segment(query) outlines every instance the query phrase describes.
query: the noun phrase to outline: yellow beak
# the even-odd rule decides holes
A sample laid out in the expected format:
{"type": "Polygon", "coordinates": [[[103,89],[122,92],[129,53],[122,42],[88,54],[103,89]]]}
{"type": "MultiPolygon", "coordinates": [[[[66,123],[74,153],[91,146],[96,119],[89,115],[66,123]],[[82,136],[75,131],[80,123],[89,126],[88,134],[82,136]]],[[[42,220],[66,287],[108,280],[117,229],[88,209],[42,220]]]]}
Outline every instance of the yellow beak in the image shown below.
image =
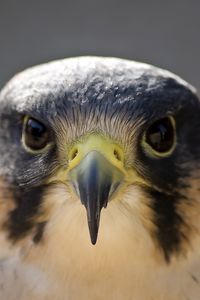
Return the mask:
{"type": "Polygon", "coordinates": [[[75,144],[70,152],[71,154],[71,159],[69,163],[68,175],[70,180],[77,195],[86,209],[89,229],[92,244],[95,244],[97,240],[101,209],[106,207],[108,202],[116,192],[123,181],[125,176],[125,172],[123,164],[123,151],[119,146],[98,135],[91,135],[82,143],[75,144]]]}

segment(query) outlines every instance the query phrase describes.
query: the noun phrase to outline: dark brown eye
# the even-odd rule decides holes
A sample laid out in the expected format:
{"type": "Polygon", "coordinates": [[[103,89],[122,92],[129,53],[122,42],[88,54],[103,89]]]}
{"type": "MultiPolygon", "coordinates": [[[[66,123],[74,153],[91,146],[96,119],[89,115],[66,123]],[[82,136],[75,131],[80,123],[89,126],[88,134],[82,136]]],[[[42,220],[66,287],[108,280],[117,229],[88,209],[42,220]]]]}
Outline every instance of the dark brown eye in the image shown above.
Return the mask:
{"type": "Polygon", "coordinates": [[[145,140],[146,138],[146,143],[150,145],[152,149],[156,151],[156,152],[163,153],[170,151],[174,145],[175,132],[174,131],[174,126],[171,119],[167,117],[162,119],[161,119],[152,124],[148,129],[146,133],[145,140]]]}
{"type": "Polygon", "coordinates": [[[29,148],[33,150],[40,150],[42,149],[48,144],[49,140],[49,133],[47,129],[44,124],[33,118],[27,118],[27,120],[25,120],[24,129],[24,133],[23,131],[25,145],[29,148]]]}

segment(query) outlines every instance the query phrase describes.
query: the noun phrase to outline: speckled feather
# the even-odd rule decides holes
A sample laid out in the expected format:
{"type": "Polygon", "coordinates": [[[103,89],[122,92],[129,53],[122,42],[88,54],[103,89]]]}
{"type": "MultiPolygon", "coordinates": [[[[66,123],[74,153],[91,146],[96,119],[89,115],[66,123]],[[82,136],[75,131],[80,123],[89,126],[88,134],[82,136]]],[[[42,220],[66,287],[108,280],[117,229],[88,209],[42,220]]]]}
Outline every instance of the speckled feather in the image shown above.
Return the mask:
{"type": "Polygon", "coordinates": [[[1,220],[0,245],[0,299],[71,300],[97,299],[164,300],[198,300],[200,292],[200,223],[199,219],[200,207],[199,194],[200,134],[200,102],[194,88],[177,76],[169,72],[149,65],[112,58],[82,57],[62,60],[35,67],[16,75],[5,87],[0,94],[0,174],[1,178],[0,211],[1,220]],[[102,212],[101,224],[97,246],[92,246],[89,241],[85,210],[66,185],[58,181],[48,183],[48,179],[54,176],[61,166],[66,163],[66,154],[71,144],[92,132],[97,132],[110,138],[124,147],[126,160],[125,164],[126,168],[134,168],[138,176],[148,181],[148,188],[141,185],[130,185],[115,199],[102,212]],[[141,137],[151,123],[167,115],[173,116],[176,122],[177,145],[171,156],[161,159],[149,157],[141,145],[141,137]],[[47,152],[38,155],[32,155],[23,148],[21,141],[22,122],[24,115],[29,115],[43,122],[51,131],[52,143],[47,152]]]}

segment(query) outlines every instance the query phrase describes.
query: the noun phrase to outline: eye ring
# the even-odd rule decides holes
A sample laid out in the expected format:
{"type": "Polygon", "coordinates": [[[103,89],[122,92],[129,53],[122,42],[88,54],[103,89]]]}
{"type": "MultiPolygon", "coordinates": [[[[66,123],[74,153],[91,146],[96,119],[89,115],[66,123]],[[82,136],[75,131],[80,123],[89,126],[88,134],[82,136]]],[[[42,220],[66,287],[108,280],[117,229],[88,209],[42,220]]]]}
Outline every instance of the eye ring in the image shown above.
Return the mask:
{"type": "Polygon", "coordinates": [[[143,136],[142,141],[142,145],[145,152],[152,157],[166,157],[170,156],[173,152],[176,146],[176,126],[174,118],[171,116],[167,116],[153,122],[147,129],[144,133],[143,136]]]}
{"type": "Polygon", "coordinates": [[[26,151],[32,153],[32,154],[36,154],[44,152],[50,145],[50,133],[48,129],[45,125],[45,124],[38,120],[30,116],[25,116],[23,121],[22,140],[22,144],[26,151]]]}

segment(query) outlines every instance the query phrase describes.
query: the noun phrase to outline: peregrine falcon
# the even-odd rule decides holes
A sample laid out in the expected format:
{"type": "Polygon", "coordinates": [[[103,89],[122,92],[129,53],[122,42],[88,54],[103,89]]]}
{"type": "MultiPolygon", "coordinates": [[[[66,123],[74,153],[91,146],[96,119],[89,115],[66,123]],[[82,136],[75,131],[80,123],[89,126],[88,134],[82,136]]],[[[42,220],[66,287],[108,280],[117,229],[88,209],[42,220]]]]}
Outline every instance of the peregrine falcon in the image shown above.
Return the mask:
{"type": "Polygon", "coordinates": [[[172,300],[200,300],[200,294],[200,100],[195,89],[179,77],[165,70],[145,64],[116,58],[94,57],[80,57],[60,60],[31,68],[22,72],[9,81],[0,93],[0,300],[172,300]]]}

